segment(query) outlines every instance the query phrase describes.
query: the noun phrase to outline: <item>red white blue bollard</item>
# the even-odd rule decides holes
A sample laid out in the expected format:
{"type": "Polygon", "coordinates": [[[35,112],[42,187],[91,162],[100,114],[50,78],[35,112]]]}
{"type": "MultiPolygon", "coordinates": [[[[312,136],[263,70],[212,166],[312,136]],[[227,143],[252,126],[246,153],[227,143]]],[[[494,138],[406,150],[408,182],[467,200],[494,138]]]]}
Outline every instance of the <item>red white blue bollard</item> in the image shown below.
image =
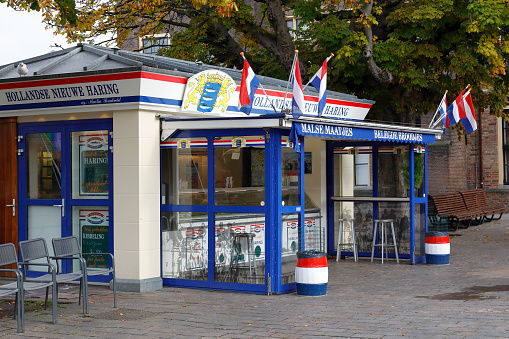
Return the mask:
{"type": "Polygon", "coordinates": [[[450,241],[448,232],[425,232],[425,245],[426,263],[436,265],[449,265],[450,247],[450,241]]]}
{"type": "Polygon", "coordinates": [[[325,295],[326,293],[328,281],[328,276],[327,257],[326,253],[314,251],[304,251],[300,252],[297,252],[297,265],[295,271],[295,278],[298,295],[313,296],[318,296],[325,295]]]}

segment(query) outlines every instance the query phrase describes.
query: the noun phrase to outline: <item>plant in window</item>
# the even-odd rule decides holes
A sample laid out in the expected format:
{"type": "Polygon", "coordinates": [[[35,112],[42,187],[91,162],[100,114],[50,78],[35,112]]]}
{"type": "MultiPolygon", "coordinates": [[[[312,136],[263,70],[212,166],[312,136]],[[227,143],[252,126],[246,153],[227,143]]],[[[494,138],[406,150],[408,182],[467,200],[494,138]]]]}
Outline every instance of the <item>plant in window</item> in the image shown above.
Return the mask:
{"type": "MultiPolygon", "coordinates": [[[[418,153],[414,155],[414,187],[419,188],[423,181],[424,175],[423,154],[418,153]]],[[[405,161],[402,167],[402,173],[404,181],[405,188],[410,188],[409,169],[409,158],[405,156],[405,161]]]]}

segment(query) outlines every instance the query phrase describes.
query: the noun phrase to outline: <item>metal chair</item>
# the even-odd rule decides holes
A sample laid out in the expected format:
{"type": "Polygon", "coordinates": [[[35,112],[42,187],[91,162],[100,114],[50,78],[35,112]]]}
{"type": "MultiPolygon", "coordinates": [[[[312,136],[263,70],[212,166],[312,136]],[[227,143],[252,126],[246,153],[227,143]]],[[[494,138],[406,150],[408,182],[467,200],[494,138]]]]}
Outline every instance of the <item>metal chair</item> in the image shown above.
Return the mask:
{"type": "Polygon", "coordinates": [[[114,299],[114,307],[117,308],[116,288],[115,265],[114,260],[114,256],[110,253],[82,253],[77,236],[70,236],[68,237],[60,238],[56,238],[52,239],[52,242],[55,255],[59,257],[79,257],[86,261],[83,257],[107,255],[111,258],[111,267],[109,264],[107,269],[103,268],[93,269],[95,268],[86,267],[85,271],[87,276],[87,281],[89,276],[107,275],[112,274],[112,280],[114,299]]]}
{"type": "Polygon", "coordinates": [[[16,310],[15,317],[17,317],[17,333],[24,333],[24,292],[27,291],[52,287],[52,296],[53,300],[52,305],[52,320],[55,325],[57,322],[57,293],[56,270],[55,266],[51,264],[40,263],[34,264],[40,266],[47,266],[51,280],[46,282],[42,281],[28,282],[23,282],[23,274],[19,268],[21,266],[27,265],[24,263],[18,263],[16,251],[14,244],[10,243],[0,245],[0,266],[16,264],[17,269],[0,269],[0,272],[13,272],[16,276],[16,282],[5,284],[0,286],[0,296],[16,294],[16,310]]]}
{"type": "MultiPolygon", "coordinates": [[[[84,259],[80,257],[73,258],[71,257],[60,257],[58,256],[50,257],[45,239],[43,237],[19,242],[19,249],[21,260],[31,266],[34,265],[33,261],[40,259],[46,259],[47,263],[50,264],[50,259],[57,260],[57,269],[56,280],[57,284],[64,283],[68,283],[80,279],[80,291],[79,295],[83,295],[83,313],[88,314],[88,294],[86,270],[86,263],[84,259]],[[67,259],[72,259],[79,260],[80,264],[80,269],[71,273],[57,273],[60,271],[58,263],[58,260],[64,260],[67,259]]],[[[49,274],[43,274],[42,276],[34,277],[26,277],[26,271],[25,274],[25,281],[35,282],[48,281],[50,278],[49,274]]],[[[46,302],[47,304],[48,292],[48,288],[46,291],[46,302]]],[[[57,289],[57,301],[58,299],[58,287],[57,289]]]]}

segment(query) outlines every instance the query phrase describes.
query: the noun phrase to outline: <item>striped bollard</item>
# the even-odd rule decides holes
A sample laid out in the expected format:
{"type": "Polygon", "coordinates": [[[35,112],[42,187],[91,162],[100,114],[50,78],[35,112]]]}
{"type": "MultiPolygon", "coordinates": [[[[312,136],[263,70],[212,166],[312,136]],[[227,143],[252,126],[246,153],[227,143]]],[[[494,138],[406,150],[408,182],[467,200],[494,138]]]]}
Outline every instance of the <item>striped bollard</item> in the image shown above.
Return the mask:
{"type": "Polygon", "coordinates": [[[436,265],[449,265],[450,247],[449,232],[439,232],[433,231],[431,232],[425,232],[425,247],[426,263],[436,265]]]}
{"type": "Polygon", "coordinates": [[[295,278],[298,295],[313,296],[321,296],[326,294],[328,279],[327,257],[326,253],[314,251],[302,251],[297,253],[297,263],[295,271],[295,278]]]}

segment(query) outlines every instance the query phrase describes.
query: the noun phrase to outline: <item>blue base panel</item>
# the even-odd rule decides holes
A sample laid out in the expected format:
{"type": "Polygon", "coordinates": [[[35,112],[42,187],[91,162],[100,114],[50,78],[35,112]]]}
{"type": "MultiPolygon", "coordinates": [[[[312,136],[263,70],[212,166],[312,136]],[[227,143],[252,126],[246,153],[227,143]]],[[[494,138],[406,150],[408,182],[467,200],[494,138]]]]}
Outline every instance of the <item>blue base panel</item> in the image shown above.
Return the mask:
{"type": "Polygon", "coordinates": [[[301,295],[310,296],[319,296],[326,295],[327,285],[327,283],[323,284],[308,284],[296,283],[297,293],[297,294],[301,295]]]}
{"type": "Polygon", "coordinates": [[[449,263],[449,254],[441,255],[434,255],[426,254],[426,262],[427,264],[442,265],[448,265],[449,263]]]}

